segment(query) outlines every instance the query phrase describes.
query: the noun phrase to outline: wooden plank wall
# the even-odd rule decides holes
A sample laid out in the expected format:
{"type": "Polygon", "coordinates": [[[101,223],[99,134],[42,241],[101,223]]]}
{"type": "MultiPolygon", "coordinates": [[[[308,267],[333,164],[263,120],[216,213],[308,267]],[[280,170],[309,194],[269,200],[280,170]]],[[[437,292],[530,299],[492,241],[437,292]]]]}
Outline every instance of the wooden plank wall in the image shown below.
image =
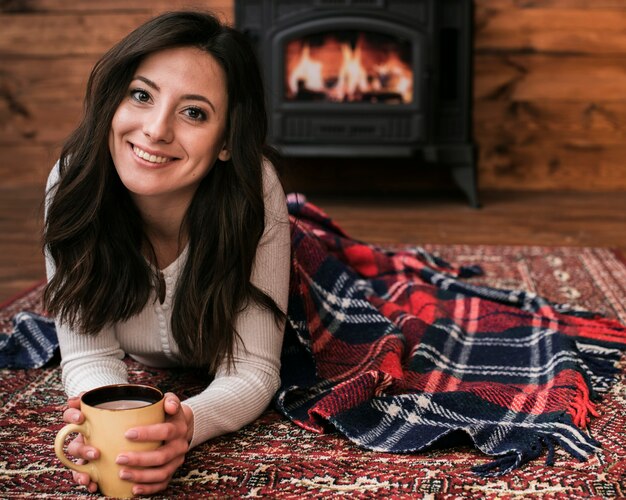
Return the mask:
{"type": "Polygon", "coordinates": [[[475,20],[475,98],[474,115],[475,133],[480,149],[480,185],[501,188],[608,190],[626,190],[626,18],[626,0],[477,0],[475,20]]]}
{"type": "MultiPolygon", "coordinates": [[[[475,134],[479,149],[479,176],[481,188],[508,189],[529,189],[626,190],[626,0],[475,0],[475,134]]],[[[157,12],[184,7],[201,7],[213,10],[230,23],[233,19],[233,0],[0,0],[0,186],[42,185],[63,141],[80,116],[84,86],[91,66],[104,51],[134,27],[157,12]]]]}

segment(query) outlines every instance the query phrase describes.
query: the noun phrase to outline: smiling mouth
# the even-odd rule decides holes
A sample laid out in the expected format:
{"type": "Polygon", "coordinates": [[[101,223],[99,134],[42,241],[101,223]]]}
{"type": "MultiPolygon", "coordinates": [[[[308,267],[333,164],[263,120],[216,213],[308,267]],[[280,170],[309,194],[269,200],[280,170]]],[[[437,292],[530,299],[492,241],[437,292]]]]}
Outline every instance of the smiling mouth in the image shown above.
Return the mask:
{"type": "Polygon", "coordinates": [[[173,158],[169,157],[165,157],[151,154],[141,149],[133,144],[132,149],[135,155],[142,159],[151,163],[158,164],[162,164],[172,160],[173,158]]]}

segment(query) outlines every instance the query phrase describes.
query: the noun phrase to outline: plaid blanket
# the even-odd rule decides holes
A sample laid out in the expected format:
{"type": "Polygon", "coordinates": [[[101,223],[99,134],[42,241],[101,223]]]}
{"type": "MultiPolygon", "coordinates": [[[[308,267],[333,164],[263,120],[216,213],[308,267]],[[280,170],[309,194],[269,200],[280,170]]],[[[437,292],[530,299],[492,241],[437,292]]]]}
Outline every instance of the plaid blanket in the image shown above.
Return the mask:
{"type": "Polygon", "coordinates": [[[16,314],[12,319],[13,329],[11,333],[0,332],[0,368],[24,369],[40,368],[53,359],[58,350],[58,341],[53,319],[27,311],[16,314]]]}
{"type": "Polygon", "coordinates": [[[599,446],[586,430],[590,417],[596,415],[594,400],[610,386],[618,372],[616,364],[626,343],[626,328],[619,323],[548,302],[541,297],[519,290],[504,290],[473,285],[461,279],[481,273],[478,267],[456,268],[419,248],[393,252],[349,238],[329,217],[298,194],[288,196],[292,228],[293,255],[287,328],[283,352],[282,385],[276,397],[277,408],[295,423],[318,434],[336,429],[362,448],[390,452],[413,452],[424,450],[446,436],[463,430],[483,453],[495,456],[492,462],[473,468],[482,476],[507,473],[547,451],[547,463],[552,463],[556,445],[578,458],[585,461],[599,446]]]}

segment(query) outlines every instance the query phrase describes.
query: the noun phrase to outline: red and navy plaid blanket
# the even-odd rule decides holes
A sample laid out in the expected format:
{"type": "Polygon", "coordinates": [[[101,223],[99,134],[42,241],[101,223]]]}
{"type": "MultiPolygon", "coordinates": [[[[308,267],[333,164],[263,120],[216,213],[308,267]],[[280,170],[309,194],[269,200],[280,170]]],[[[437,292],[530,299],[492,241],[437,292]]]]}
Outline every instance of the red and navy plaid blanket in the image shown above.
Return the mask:
{"type": "Polygon", "coordinates": [[[503,290],[470,284],[462,279],[481,272],[477,267],[455,268],[421,249],[390,251],[351,239],[320,210],[296,195],[289,195],[289,205],[292,227],[293,256],[287,329],[283,353],[282,386],[276,398],[277,407],[296,424],[319,433],[335,429],[361,447],[377,451],[412,452],[424,450],[444,437],[463,430],[480,450],[495,457],[493,462],[474,468],[480,475],[503,474],[547,452],[547,463],[551,463],[557,445],[583,461],[597,450],[597,444],[586,429],[598,395],[607,390],[617,373],[616,364],[626,343],[626,327],[588,313],[575,312],[521,290],[503,290]]]}

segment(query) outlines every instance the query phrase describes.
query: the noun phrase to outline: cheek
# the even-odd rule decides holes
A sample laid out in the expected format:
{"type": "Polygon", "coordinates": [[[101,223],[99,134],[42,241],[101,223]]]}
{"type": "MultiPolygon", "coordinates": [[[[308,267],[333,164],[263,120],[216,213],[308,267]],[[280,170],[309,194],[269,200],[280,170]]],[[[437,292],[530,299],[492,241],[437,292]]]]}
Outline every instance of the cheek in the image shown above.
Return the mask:
{"type": "Polygon", "coordinates": [[[113,160],[115,161],[122,151],[123,146],[123,142],[120,135],[117,131],[117,128],[112,124],[109,133],[108,139],[108,143],[109,151],[113,160]]]}
{"type": "Polygon", "coordinates": [[[115,138],[114,129],[112,125],[109,131],[108,140],[109,151],[112,153],[114,152],[115,142],[115,138]]]}
{"type": "Polygon", "coordinates": [[[130,121],[131,115],[123,102],[117,109],[112,119],[108,136],[108,144],[110,153],[114,162],[124,150],[124,138],[132,128],[132,125],[130,121]]]}
{"type": "Polygon", "coordinates": [[[122,102],[117,109],[112,119],[111,124],[111,134],[118,136],[126,132],[133,127],[133,115],[128,108],[129,107],[122,102]]]}
{"type": "Polygon", "coordinates": [[[109,136],[109,148],[113,148],[116,138],[118,134],[119,126],[119,118],[120,110],[118,109],[114,115],[110,125],[109,136]]]}

